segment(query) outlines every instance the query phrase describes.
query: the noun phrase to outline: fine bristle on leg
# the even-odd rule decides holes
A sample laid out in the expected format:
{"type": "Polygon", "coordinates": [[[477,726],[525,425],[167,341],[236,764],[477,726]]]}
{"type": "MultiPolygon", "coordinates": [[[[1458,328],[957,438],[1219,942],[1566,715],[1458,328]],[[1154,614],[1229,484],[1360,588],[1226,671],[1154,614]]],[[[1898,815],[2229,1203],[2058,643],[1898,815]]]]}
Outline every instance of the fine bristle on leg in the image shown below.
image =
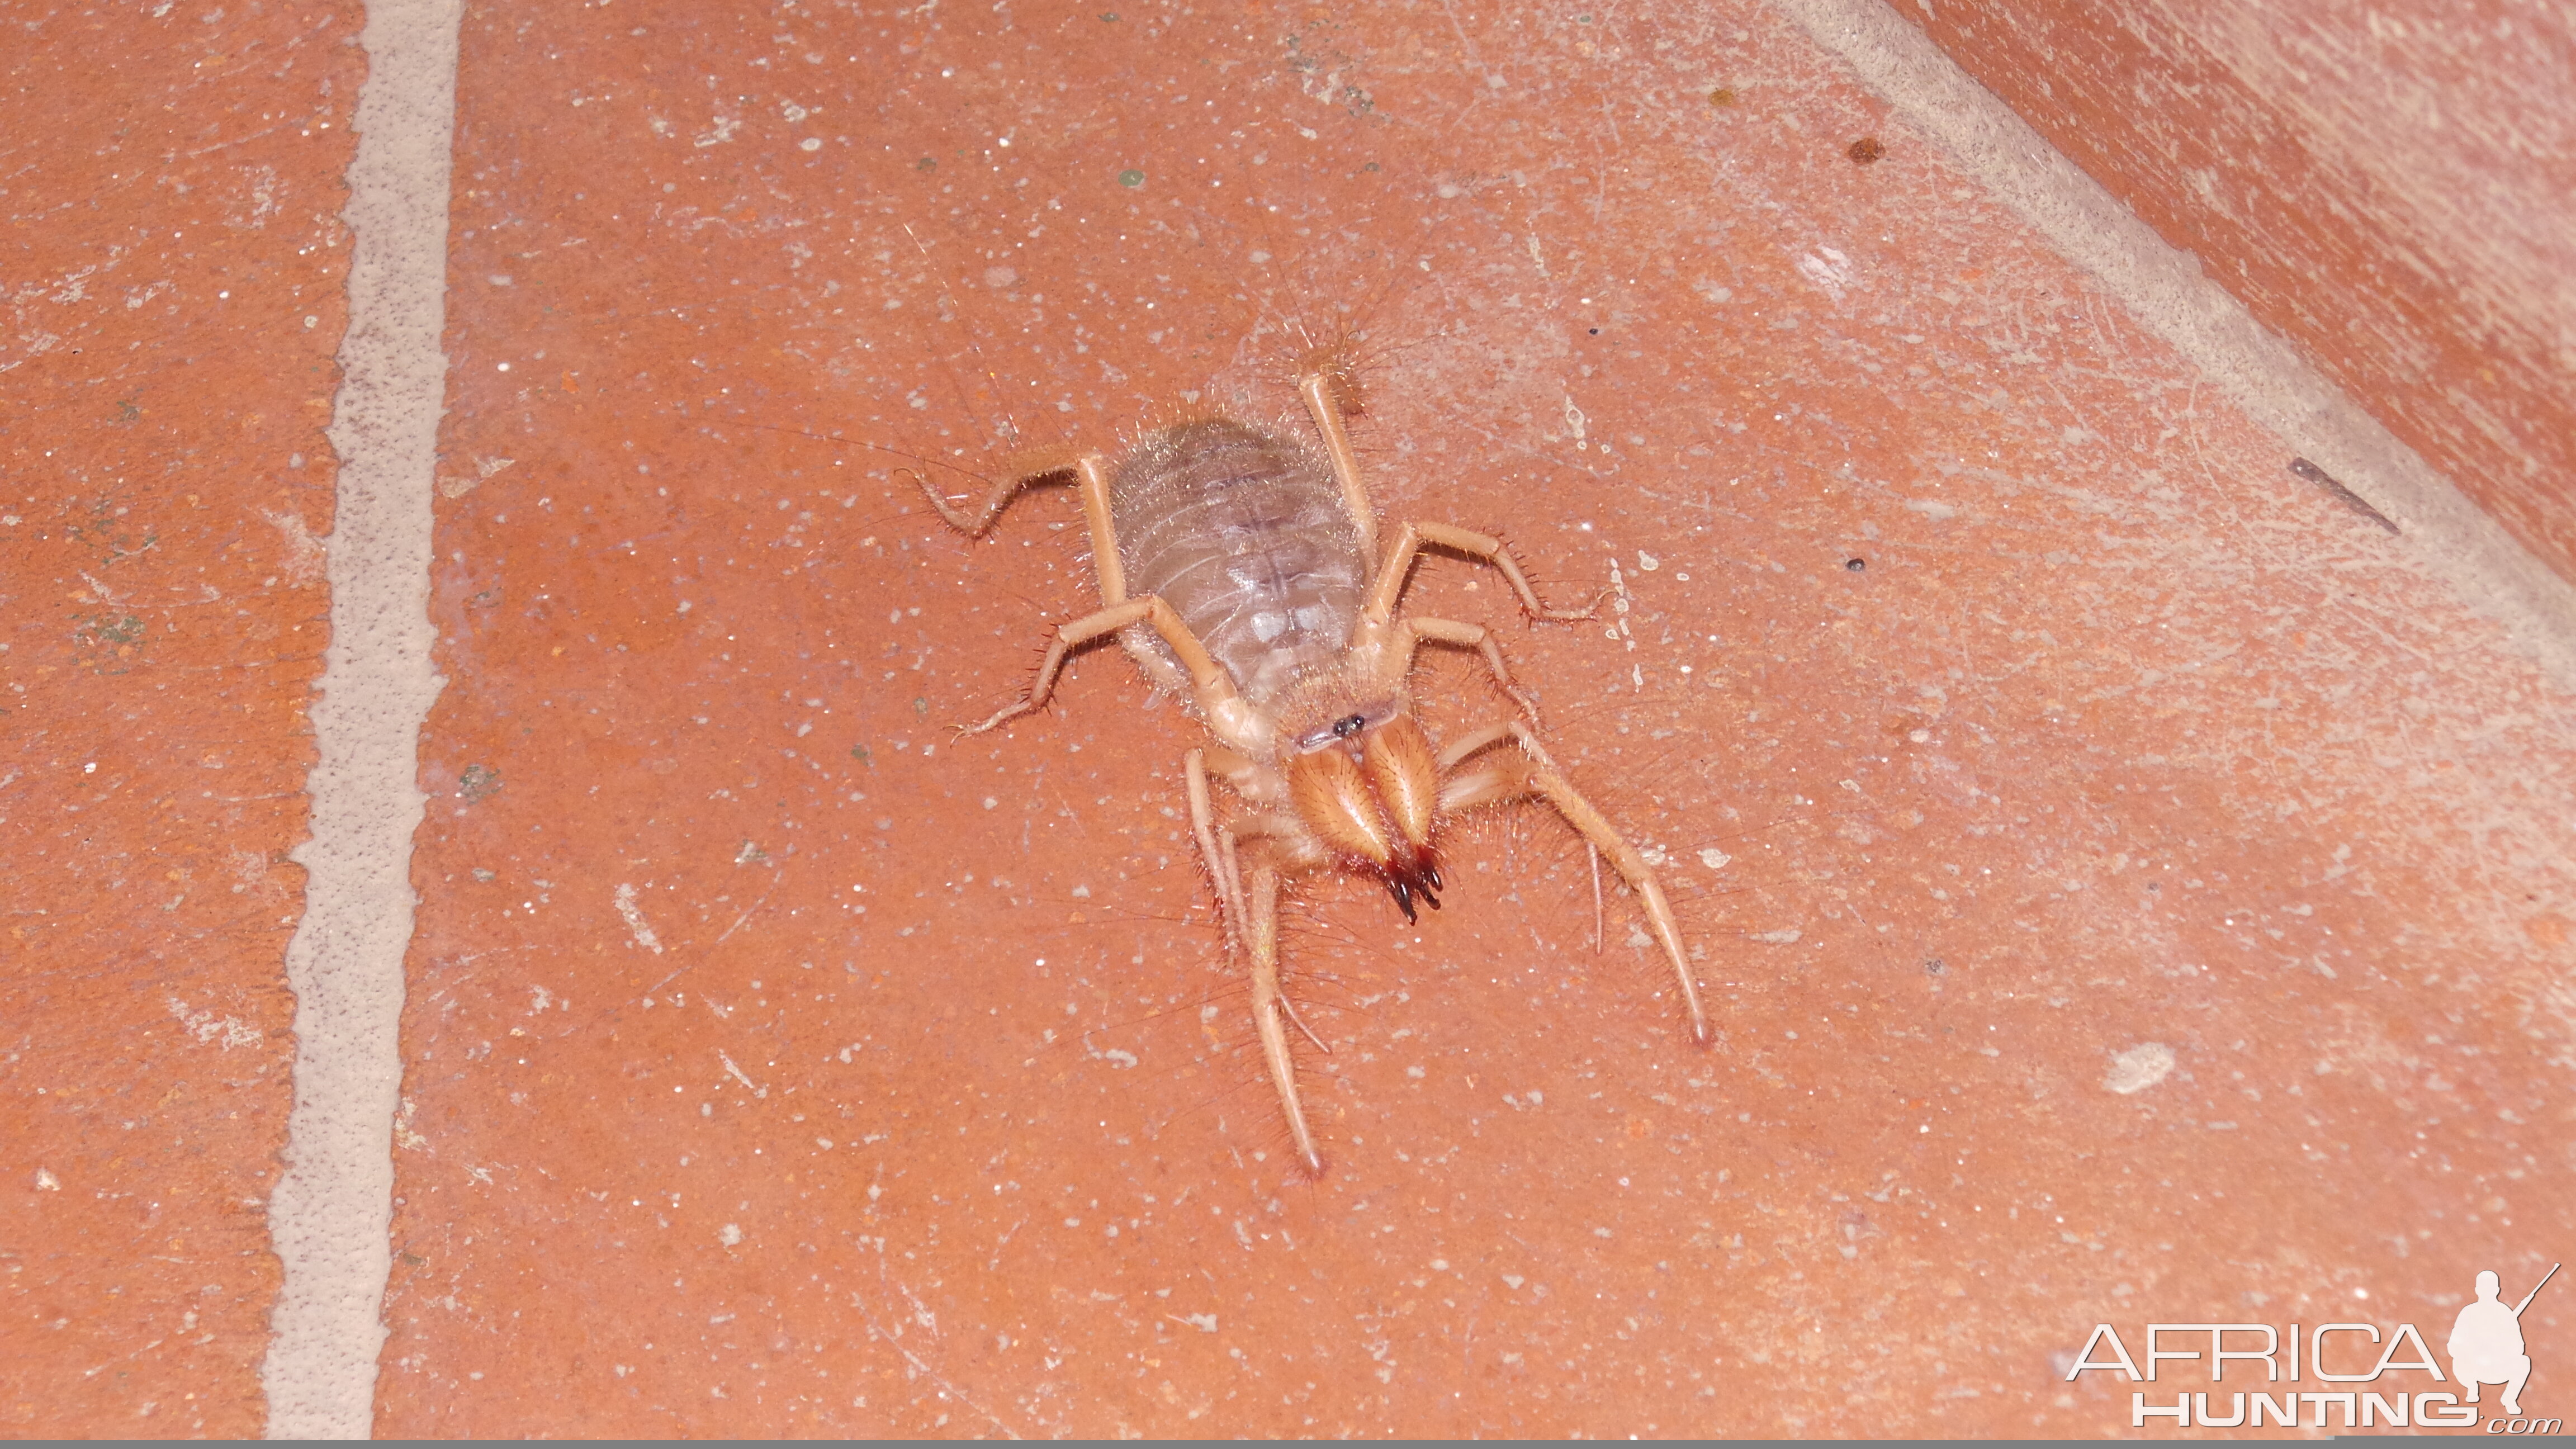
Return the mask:
{"type": "Polygon", "coordinates": [[[1594,918],[1593,946],[1596,957],[1605,951],[1605,914],[1600,865],[1600,853],[1598,847],[1587,841],[1587,855],[1589,866],[1594,918]]]}

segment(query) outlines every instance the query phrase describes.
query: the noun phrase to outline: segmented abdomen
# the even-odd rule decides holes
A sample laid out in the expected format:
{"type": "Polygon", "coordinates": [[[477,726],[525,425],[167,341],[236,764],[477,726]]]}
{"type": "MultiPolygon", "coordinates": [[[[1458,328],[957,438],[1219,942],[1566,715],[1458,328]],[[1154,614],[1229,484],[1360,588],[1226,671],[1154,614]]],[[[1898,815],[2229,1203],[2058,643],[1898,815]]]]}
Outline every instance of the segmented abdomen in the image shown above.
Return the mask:
{"type": "Polygon", "coordinates": [[[1318,456],[1286,439],[1228,419],[1212,417],[1163,429],[1150,436],[1123,461],[1112,484],[1112,509],[1130,597],[1156,593],[1170,604],[1254,704],[1268,704],[1308,671],[1328,667],[1345,648],[1366,582],[1367,565],[1330,470],[1318,456]]]}

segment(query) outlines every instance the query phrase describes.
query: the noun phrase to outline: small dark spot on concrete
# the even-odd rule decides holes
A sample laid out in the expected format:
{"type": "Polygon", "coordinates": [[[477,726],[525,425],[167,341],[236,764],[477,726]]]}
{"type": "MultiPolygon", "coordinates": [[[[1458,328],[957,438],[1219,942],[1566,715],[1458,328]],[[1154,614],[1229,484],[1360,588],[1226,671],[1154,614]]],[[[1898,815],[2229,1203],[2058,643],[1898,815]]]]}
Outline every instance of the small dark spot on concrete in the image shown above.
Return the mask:
{"type": "Polygon", "coordinates": [[[1869,165],[1881,159],[1885,153],[1882,143],[1875,136],[1865,136],[1855,141],[1847,148],[1846,155],[1854,164],[1869,165]]]}
{"type": "Polygon", "coordinates": [[[1947,965],[1939,958],[1928,958],[1923,963],[1923,969],[1927,975],[1938,976],[1945,974],[1947,965]]]}
{"type": "Polygon", "coordinates": [[[1140,187],[1146,179],[1145,171],[1136,168],[1128,168],[1119,172],[1116,179],[1120,186],[1130,188],[1140,187]]]}
{"type": "Polygon", "coordinates": [[[1708,91],[1707,100],[1712,106],[1722,108],[1734,106],[1738,99],[1736,91],[1732,87],[1720,86],[1708,91]]]}
{"type": "Polygon", "coordinates": [[[501,788],[501,777],[499,772],[481,764],[468,764],[460,774],[457,795],[470,802],[478,801],[495,793],[501,788]]]}
{"type": "Polygon", "coordinates": [[[924,172],[935,171],[937,163],[934,157],[924,156],[915,163],[916,170],[924,172]]]}
{"type": "Polygon", "coordinates": [[[1864,558],[1855,557],[1846,561],[1844,566],[1847,571],[1858,573],[1866,570],[1867,564],[1864,558]]]}
{"type": "Polygon", "coordinates": [[[917,697],[913,703],[914,708],[917,716],[926,717],[929,712],[929,705],[926,697],[917,697]]]}
{"type": "Polygon", "coordinates": [[[873,768],[872,754],[865,745],[854,745],[850,751],[851,757],[868,767],[873,768]]]}

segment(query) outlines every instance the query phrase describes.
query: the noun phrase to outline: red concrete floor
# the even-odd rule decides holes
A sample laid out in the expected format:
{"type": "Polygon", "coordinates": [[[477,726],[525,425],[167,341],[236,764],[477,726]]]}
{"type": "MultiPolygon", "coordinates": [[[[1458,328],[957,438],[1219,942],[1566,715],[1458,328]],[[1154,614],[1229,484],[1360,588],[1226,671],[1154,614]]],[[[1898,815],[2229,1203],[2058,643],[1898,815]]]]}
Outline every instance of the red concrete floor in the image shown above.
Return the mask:
{"type": "MultiPolygon", "coordinates": [[[[460,84],[435,617],[446,684],[425,741],[381,1434],[2128,1434],[2130,1384],[2064,1375],[2095,1324],[2417,1323],[2436,1344],[2482,1268],[2516,1293],[2571,1255],[2566,821],[2576,803],[2563,689],[2287,455],[1801,35],[1759,9],[1101,9],[1027,17],[655,3],[467,14],[460,84]],[[1413,605],[1496,625],[1578,781],[1661,862],[1721,1025],[1714,1050],[1693,1050],[1630,901],[1614,884],[1596,956],[1589,875],[1564,826],[1531,810],[1468,823],[1444,910],[1412,928],[1357,880],[1303,892],[1293,906],[1291,990],[1331,1054],[1302,1059],[1329,1173],[1293,1171],[1186,829],[1179,761],[1196,732],[1114,652],[1086,656],[1044,714],[973,739],[951,730],[1023,688],[1047,630],[1084,606],[1091,580],[1061,490],[1017,505],[988,543],[950,535],[897,473],[899,453],[985,468],[1020,446],[1114,442],[1192,408],[1293,420],[1287,373],[1305,339],[1357,333],[1371,413],[1358,426],[1387,515],[1507,533],[1553,598],[1606,592],[1597,622],[1526,627],[1479,571],[1452,560],[1422,569],[1413,605]]],[[[311,382],[272,345],[228,353],[159,426],[159,456],[243,475],[232,489],[123,462],[136,495],[236,510],[203,525],[204,586],[272,621],[264,652],[231,640],[173,661],[169,693],[255,707],[267,744],[226,745],[271,816],[216,817],[178,801],[212,739],[246,738],[92,674],[80,570],[102,572],[63,534],[6,529],[13,928],[61,932],[37,961],[39,1014],[11,1019],[8,1141],[36,1143],[16,1191],[1,1328],[11,1433],[146,1432],[147,1380],[225,1405],[208,1432],[254,1429],[271,1272],[256,1213],[286,1109],[277,960],[294,906],[288,867],[172,915],[100,904],[94,881],[290,844],[318,591],[262,490],[318,427],[338,320],[282,259],[236,297],[317,317],[311,382]],[[167,1140],[119,1164],[115,1102],[182,1079],[175,1062],[251,1084],[154,1109],[167,1140]],[[154,1359],[179,1290],[222,1365],[154,1359]],[[121,806],[72,815],[89,740],[121,806]],[[150,1216],[235,1266],[171,1268],[150,1216]],[[189,916],[290,881],[275,916],[189,916]]],[[[2524,1403],[2562,1413],[2576,1358],[2564,1283],[2523,1318],[2540,1371],[2524,1403]]],[[[1422,675],[1435,733],[1457,733],[1503,706],[1474,670],[1435,660],[1422,675]]],[[[44,451],[15,410],[60,348],[8,374],[10,480],[44,451]]],[[[82,437],[91,493],[133,432],[82,437]]],[[[192,563],[166,529],[121,570],[192,563]]],[[[42,307],[12,271],[11,347],[42,307]]]]}
{"type": "MultiPolygon", "coordinates": [[[[2095,1322],[2441,1320],[2489,1266],[2519,1285],[2568,1253],[2568,700],[2343,504],[1784,25],[1757,9],[1334,16],[1291,6],[884,15],[624,3],[468,16],[464,40],[436,616],[450,685],[431,723],[382,1432],[393,1434],[2085,1434],[2128,1431],[2128,1383],[2061,1380],[2095,1322]],[[1566,828],[1523,810],[1466,827],[1447,909],[1411,930],[1362,882],[1320,884],[1295,909],[1293,989],[1334,1051],[1304,1057],[1332,1170],[1317,1184],[1294,1172],[1187,836],[1178,758],[1196,735],[1114,652],[1085,658],[1045,715],[965,740],[1092,589],[1070,499],[1032,496],[983,544],[948,534],[896,472],[904,452],[987,468],[1019,446],[1114,442],[1191,408],[1293,418],[1291,358],[1345,328],[1361,334],[1373,410],[1359,438],[1386,513],[1505,531],[1560,599],[1609,590],[1597,624],[1523,628],[1490,577],[1451,561],[1424,568],[1415,607],[1499,624],[1580,781],[1661,858],[1723,1023],[1716,1051],[1690,1048],[1622,892],[1596,957],[1584,859],[1566,828]]],[[[1494,718],[1498,696],[1450,662],[1425,671],[1436,733],[1494,718]]],[[[2531,1310],[2533,1355],[2572,1353],[2565,1296],[2531,1310]]]]}
{"type": "Polygon", "coordinates": [[[9,987],[0,1045],[0,1433],[15,1437],[257,1434],[265,1414],[256,1374],[279,1276],[262,1209],[283,1139],[294,1043],[280,960],[301,908],[303,872],[285,853],[305,835],[304,777],[313,757],[304,711],[326,637],[321,545],[333,517],[330,415],[343,317],[343,207],[356,6],[190,8],[133,11],[21,8],[0,51],[0,643],[0,852],[10,878],[0,956],[9,987]]]}

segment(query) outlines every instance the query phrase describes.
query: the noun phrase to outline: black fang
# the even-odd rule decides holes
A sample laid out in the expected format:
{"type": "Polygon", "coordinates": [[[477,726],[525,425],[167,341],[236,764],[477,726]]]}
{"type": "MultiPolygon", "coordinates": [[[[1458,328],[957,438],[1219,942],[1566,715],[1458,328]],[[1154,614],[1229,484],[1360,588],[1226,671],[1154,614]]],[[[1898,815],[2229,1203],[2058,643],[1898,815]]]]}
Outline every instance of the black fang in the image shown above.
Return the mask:
{"type": "Polygon", "coordinates": [[[1387,879],[1388,888],[1409,924],[1419,924],[1414,899],[1418,895],[1422,902],[1434,910],[1442,908],[1436,892],[1444,887],[1436,865],[1424,860],[1409,868],[1400,865],[1392,868],[1387,879]]]}

